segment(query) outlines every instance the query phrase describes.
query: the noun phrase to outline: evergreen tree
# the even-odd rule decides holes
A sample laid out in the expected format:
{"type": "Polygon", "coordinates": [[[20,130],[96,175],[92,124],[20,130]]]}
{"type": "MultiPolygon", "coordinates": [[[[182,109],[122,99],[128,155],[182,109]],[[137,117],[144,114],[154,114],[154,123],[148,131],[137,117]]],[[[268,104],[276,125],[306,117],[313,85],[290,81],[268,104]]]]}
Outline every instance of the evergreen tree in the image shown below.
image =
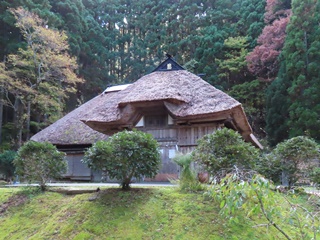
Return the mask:
{"type": "Polygon", "coordinates": [[[279,71],[278,76],[271,84],[267,89],[266,98],[266,129],[268,140],[271,146],[274,146],[278,143],[283,141],[289,137],[289,127],[288,123],[289,113],[288,114],[289,101],[287,93],[287,90],[290,85],[290,82],[287,76],[286,69],[286,63],[282,60],[281,66],[279,71]]]}
{"type": "Polygon", "coordinates": [[[306,134],[320,141],[320,96],[319,92],[320,82],[319,84],[320,73],[319,69],[320,63],[320,35],[319,24],[320,18],[319,14],[320,6],[320,2],[312,0],[300,1],[294,0],[292,3],[293,14],[288,29],[288,33],[284,49],[285,60],[287,67],[287,75],[291,83],[288,93],[290,101],[289,113],[290,137],[306,134]]]}
{"type": "Polygon", "coordinates": [[[25,43],[22,40],[20,32],[18,28],[14,26],[15,20],[12,14],[8,10],[11,8],[16,8],[21,6],[30,11],[34,12],[43,19],[45,19],[49,25],[56,25],[59,21],[58,17],[54,13],[50,11],[51,7],[48,0],[41,0],[43,1],[35,0],[30,0],[26,1],[22,0],[17,0],[13,1],[9,0],[2,0],[0,3],[0,46],[1,44],[0,52],[0,56],[1,62],[5,56],[18,50],[19,47],[23,47],[25,43]]]}
{"type": "Polygon", "coordinates": [[[239,9],[236,13],[238,20],[236,24],[237,34],[240,36],[246,36],[250,48],[256,47],[256,42],[258,37],[261,33],[264,26],[265,26],[264,19],[265,5],[266,5],[265,1],[257,0],[238,0],[237,3],[239,9]]]}
{"type": "Polygon", "coordinates": [[[266,112],[266,93],[267,83],[262,82],[258,80],[251,81],[247,81],[241,84],[234,85],[228,93],[242,104],[245,110],[246,115],[254,133],[260,137],[264,138],[266,134],[265,130],[266,122],[265,124],[266,112]]]}
{"type": "Polygon", "coordinates": [[[230,87],[239,84],[248,79],[249,72],[247,70],[246,56],[248,53],[248,48],[247,50],[248,45],[247,41],[245,37],[238,37],[234,38],[230,37],[224,41],[224,54],[223,59],[216,59],[219,74],[220,84],[225,90],[230,90],[230,87]]]}
{"type": "MultiPolygon", "coordinates": [[[[108,58],[107,53],[105,33],[104,34],[103,26],[96,21],[99,19],[99,12],[96,13],[97,19],[95,17],[93,9],[87,9],[82,0],[73,1],[69,0],[65,1],[51,1],[52,9],[61,20],[59,27],[65,30],[68,36],[68,40],[70,47],[70,53],[77,58],[80,67],[79,72],[80,76],[87,80],[86,83],[77,89],[77,97],[84,99],[83,100],[91,98],[99,93],[109,85],[113,80],[107,77],[108,68],[105,63],[108,58]]],[[[96,7],[96,3],[92,1],[88,2],[84,1],[91,8],[96,7]]]]}
{"type": "MultiPolygon", "coordinates": [[[[224,42],[229,38],[246,38],[249,46],[254,46],[256,36],[261,32],[263,24],[264,3],[260,1],[250,1],[231,0],[225,1],[206,2],[204,5],[206,6],[202,23],[199,31],[198,44],[199,45],[196,50],[196,59],[199,63],[199,67],[198,71],[206,74],[205,80],[206,80],[219,88],[224,89],[224,84],[217,74],[218,63],[214,60],[217,59],[222,61],[232,54],[229,50],[233,51],[232,48],[225,47],[224,42]]],[[[244,82],[246,78],[245,78],[238,81],[244,82]]],[[[244,75],[246,70],[240,73],[244,75]]]]}

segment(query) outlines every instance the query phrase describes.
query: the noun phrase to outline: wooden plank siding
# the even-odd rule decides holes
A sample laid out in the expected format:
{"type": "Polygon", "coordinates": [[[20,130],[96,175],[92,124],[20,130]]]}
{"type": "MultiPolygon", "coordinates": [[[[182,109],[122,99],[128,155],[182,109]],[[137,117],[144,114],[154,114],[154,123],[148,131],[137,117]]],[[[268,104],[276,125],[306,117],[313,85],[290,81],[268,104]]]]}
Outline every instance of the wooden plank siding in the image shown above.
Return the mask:
{"type": "Polygon", "coordinates": [[[63,176],[66,178],[68,178],[72,180],[91,180],[92,176],[91,175],[91,169],[90,169],[84,164],[81,161],[83,157],[83,153],[69,153],[66,157],[68,164],[68,168],[67,173],[63,176]]]}
{"type": "Polygon", "coordinates": [[[178,139],[178,132],[176,128],[146,128],[144,129],[140,129],[138,130],[144,131],[153,135],[153,136],[158,142],[167,141],[175,141],[175,143],[178,139]]]}
{"type": "Polygon", "coordinates": [[[197,145],[197,140],[203,137],[204,135],[212,133],[223,126],[219,123],[212,123],[201,124],[193,125],[175,125],[160,127],[139,127],[136,129],[152,134],[154,138],[158,141],[160,147],[162,162],[162,166],[159,173],[153,181],[166,181],[169,179],[175,179],[179,177],[180,167],[171,160],[177,152],[185,154],[193,151],[197,145]]]}
{"type": "Polygon", "coordinates": [[[179,128],[178,131],[178,142],[180,147],[191,146],[196,146],[197,142],[197,140],[203,137],[204,135],[212,133],[217,130],[221,126],[218,124],[209,124],[207,125],[200,125],[184,126],[179,128]]]}
{"type": "Polygon", "coordinates": [[[159,142],[169,141],[170,142],[177,142],[178,146],[194,146],[197,144],[197,140],[203,137],[204,135],[212,133],[223,126],[223,125],[216,123],[207,124],[187,125],[179,125],[154,128],[140,127],[136,129],[152,134],[155,139],[159,142]]]}

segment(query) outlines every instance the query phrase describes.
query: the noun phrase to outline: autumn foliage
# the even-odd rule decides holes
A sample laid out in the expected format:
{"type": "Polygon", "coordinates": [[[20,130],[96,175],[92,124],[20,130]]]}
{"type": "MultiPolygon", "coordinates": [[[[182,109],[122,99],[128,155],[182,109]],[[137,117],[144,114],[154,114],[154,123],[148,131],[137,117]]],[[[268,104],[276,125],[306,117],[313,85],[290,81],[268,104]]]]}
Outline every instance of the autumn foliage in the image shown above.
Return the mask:
{"type": "Polygon", "coordinates": [[[276,76],[278,72],[279,68],[279,56],[283,47],[286,35],[286,28],[290,19],[290,10],[285,11],[283,10],[275,12],[278,0],[268,0],[267,3],[265,17],[265,22],[269,24],[263,30],[257,41],[258,45],[254,49],[247,57],[246,59],[248,63],[248,68],[251,73],[258,77],[258,79],[265,81],[272,81],[276,76]]]}

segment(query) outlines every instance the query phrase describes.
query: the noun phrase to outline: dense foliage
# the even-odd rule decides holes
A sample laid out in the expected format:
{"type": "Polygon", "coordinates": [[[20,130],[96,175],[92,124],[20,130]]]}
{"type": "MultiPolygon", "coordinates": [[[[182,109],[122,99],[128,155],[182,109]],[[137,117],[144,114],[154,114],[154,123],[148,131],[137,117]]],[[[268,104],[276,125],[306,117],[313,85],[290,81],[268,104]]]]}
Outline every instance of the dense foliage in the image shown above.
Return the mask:
{"type": "Polygon", "coordinates": [[[215,131],[213,134],[209,134],[198,140],[198,145],[192,153],[193,159],[197,162],[202,165],[211,173],[215,175],[221,170],[227,173],[235,167],[242,169],[252,169],[256,160],[258,159],[259,153],[257,149],[249,143],[244,142],[240,134],[230,129],[225,128],[215,131]]]}
{"type": "Polygon", "coordinates": [[[103,171],[107,173],[108,177],[119,180],[123,189],[129,189],[129,186],[133,178],[140,179],[143,177],[154,178],[158,171],[160,166],[160,155],[157,141],[149,134],[138,131],[125,131],[115,134],[106,141],[99,141],[90,148],[87,151],[83,160],[90,168],[103,171]]]}
{"type": "Polygon", "coordinates": [[[320,181],[320,167],[314,167],[311,171],[310,175],[310,179],[313,184],[315,184],[319,189],[320,181]]]}
{"type": "Polygon", "coordinates": [[[14,176],[15,168],[13,164],[13,161],[16,155],[16,152],[14,151],[7,150],[0,154],[0,174],[3,174],[5,178],[5,180],[9,181],[12,180],[13,176],[14,176]]]}
{"type": "Polygon", "coordinates": [[[296,185],[296,183],[305,184],[312,182],[317,183],[317,167],[319,155],[319,146],[313,139],[303,136],[298,136],[284,141],[277,144],[275,148],[264,153],[256,162],[256,166],[255,170],[266,177],[271,180],[276,184],[280,184],[288,186],[296,185]]]}
{"type": "Polygon", "coordinates": [[[27,141],[19,150],[17,156],[14,161],[14,164],[16,168],[16,174],[28,181],[33,181],[38,182],[42,190],[45,190],[47,183],[51,180],[60,178],[67,170],[67,163],[65,159],[65,153],[58,151],[55,146],[50,143],[44,142],[41,143],[32,141],[27,141]]]}
{"type": "Polygon", "coordinates": [[[316,166],[315,159],[319,158],[319,145],[312,139],[306,137],[298,136],[285,141],[278,144],[274,150],[276,156],[281,163],[281,169],[284,175],[282,181],[283,184],[291,186],[293,184],[300,178],[309,177],[312,168],[316,166]]]}
{"type": "Polygon", "coordinates": [[[320,221],[318,209],[316,207],[317,197],[309,197],[310,203],[314,204],[314,207],[306,208],[297,201],[299,197],[303,198],[304,192],[296,191],[296,195],[292,199],[288,193],[279,194],[269,180],[259,175],[252,175],[249,179],[245,179],[237,173],[234,173],[229,175],[218,184],[212,185],[207,194],[218,202],[220,206],[220,213],[232,222],[237,223],[241,221],[250,222],[254,216],[260,216],[261,223],[254,227],[267,228],[268,233],[272,227],[280,234],[275,238],[280,239],[316,239],[320,229],[319,221],[320,221]],[[244,213],[247,218],[241,219],[236,215],[240,212],[244,213]]]}

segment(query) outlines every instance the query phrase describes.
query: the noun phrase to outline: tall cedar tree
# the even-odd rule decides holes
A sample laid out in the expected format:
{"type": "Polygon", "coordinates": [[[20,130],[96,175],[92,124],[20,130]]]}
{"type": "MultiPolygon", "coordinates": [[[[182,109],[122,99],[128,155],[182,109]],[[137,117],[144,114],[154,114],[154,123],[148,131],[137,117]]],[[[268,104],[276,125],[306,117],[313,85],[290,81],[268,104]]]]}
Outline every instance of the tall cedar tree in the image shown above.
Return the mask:
{"type": "Polygon", "coordinates": [[[236,24],[236,31],[233,37],[241,36],[242,37],[246,37],[250,48],[254,48],[257,43],[257,39],[265,25],[264,20],[264,14],[266,5],[265,1],[257,0],[237,0],[234,7],[239,10],[236,10],[235,14],[238,18],[238,22],[236,24]]]}
{"type": "Polygon", "coordinates": [[[247,70],[246,56],[248,53],[248,45],[247,41],[245,37],[238,37],[234,38],[230,37],[224,41],[224,55],[222,59],[216,59],[219,74],[218,76],[220,80],[219,83],[225,90],[230,90],[230,86],[231,87],[235,85],[240,84],[247,80],[249,74],[247,70]]]}
{"type": "MultiPolygon", "coordinates": [[[[58,27],[66,31],[70,48],[70,52],[77,60],[80,66],[79,70],[79,74],[87,81],[77,89],[77,95],[73,97],[73,100],[79,100],[80,98],[80,103],[91,98],[99,93],[108,85],[114,81],[115,79],[106,75],[109,71],[105,61],[113,57],[108,52],[108,39],[105,37],[106,33],[105,29],[98,21],[103,15],[103,13],[98,12],[98,5],[100,9],[101,6],[90,1],[73,1],[69,0],[65,1],[54,1],[50,0],[52,6],[52,10],[62,20],[58,27]],[[93,8],[95,9],[86,8],[87,6],[93,8]],[[97,12],[93,12],[94,9],[97,12]],[[79,99],[74,99],[76,97],[79,99]]],[[[74,101],[69,103],[74,107],[74,101]]]]}
{"type": "Polygon", "coordinates": [[[289,100],[287,94],[287,90],[290,86],[290,82],[287,75],[286,69],[286,65],[281,58],[281,64],[278,76],[270,85],[267,90],[266,97],[266,129],[268,141],[271,146],[274,146],[278,143],[283,141],[288,138],[289,134],[289,128],[288,121],[289,115],[288,111],[289,105],[289,100]]]}
{"type": "Polygon", "coordinates": [[[320,96],[319,92],[320,84],[319,80],[320,76],[319,65],[320,67],[320,33],[319,24],[320,18],[319,14],[320,6],[320,1],[311,0],[299,1],[295,0],[292,4],[293,10],[293,15],[288,30],[288,34],[284,50],[285,63],[287,67],[287,75],[291,84],[288,90],[288,96],[290,101],[289,114],[289,121],[290,129],[289,136],[292,137],[306,134],[320,141],[320,96]]]}

